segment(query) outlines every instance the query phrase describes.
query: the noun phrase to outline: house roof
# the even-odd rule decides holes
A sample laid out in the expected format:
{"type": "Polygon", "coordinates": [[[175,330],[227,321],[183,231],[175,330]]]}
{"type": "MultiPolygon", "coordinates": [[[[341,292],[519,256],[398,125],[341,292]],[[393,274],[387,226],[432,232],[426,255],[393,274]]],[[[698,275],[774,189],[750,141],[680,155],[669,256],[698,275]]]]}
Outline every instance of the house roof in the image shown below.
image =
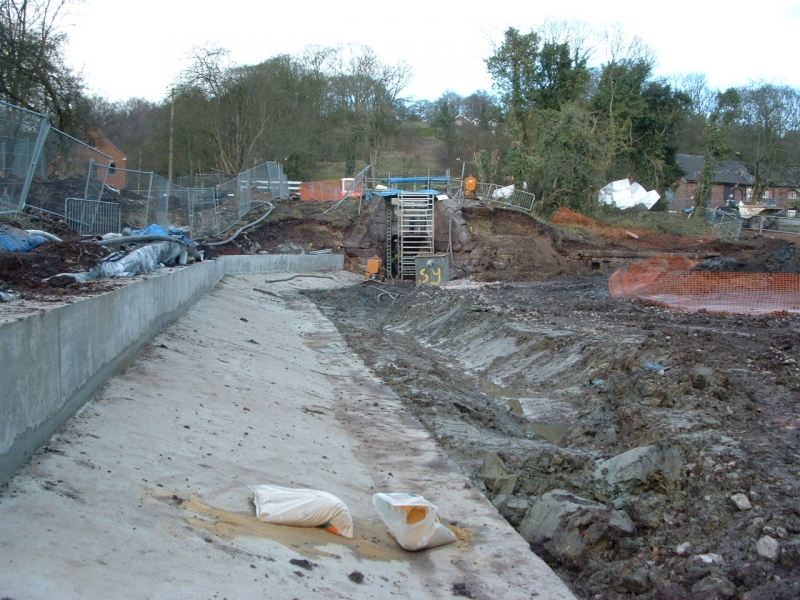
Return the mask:
{"type": "MultiPolygon", "coordinates": [[[[742,161],[734,160],[725,160],[716,165],[714,172],[714,183],[728,184],[749,186],[754,183],[754,178],[742,161]]],[[[685,173],[685,178],[687,181],[696,182],[699,178],[705,164],[705,160],[703,156],[695,155],[679,154],[675,157],[677,163],[685,173]]]]}

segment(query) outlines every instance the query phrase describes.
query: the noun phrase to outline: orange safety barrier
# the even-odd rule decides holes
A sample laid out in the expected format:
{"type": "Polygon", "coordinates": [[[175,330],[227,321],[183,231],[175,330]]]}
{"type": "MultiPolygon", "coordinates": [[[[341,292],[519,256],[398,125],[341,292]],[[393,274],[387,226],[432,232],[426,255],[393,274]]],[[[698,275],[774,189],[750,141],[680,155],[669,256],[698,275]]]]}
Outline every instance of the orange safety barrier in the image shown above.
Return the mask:
{"type": "Polygon", "coordinates": [[[638,299],[678,311],[760,315],[784,313],[800,314],[800,273],[751,273],[695,271],[689,270],[699,262],[677,256],[664,256],[634,263],[615,272],[609,280],[609,288],[612,298],[629,298],[638,299]]]}
{"type": "Polygon", "coordinates": [[[321,181],[302,182],[300,185],[300,199],[303,201],[337,201],[342,198],[341,187],[341,180],[323,180],[321,181]]]}
{"type": "MultiPolygon", "coordinates": [[[[302,182],[299,187],[299,192],[301,201],[338,201],[342,199],[350,188],[353,183],[353,179],[338,179],[302,182]]],[[[359,198],[362,186],[360,182],[353,196],[359,198]]]]}

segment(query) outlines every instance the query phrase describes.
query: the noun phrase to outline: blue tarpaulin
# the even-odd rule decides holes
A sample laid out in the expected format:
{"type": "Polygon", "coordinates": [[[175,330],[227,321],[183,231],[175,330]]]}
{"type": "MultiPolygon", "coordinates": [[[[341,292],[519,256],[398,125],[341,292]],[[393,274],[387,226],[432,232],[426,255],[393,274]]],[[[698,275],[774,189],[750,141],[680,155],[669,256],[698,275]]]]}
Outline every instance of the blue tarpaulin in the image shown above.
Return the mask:
{"type": "Polygon", "coordinates": [[[369,194],[381,197],[390,197],[406,195],[429,194],[436,195],[440,195],[442,192],[432,189],[427,189],[415,191],[401,190],[390,188],[389,189],[377,190],[370,190],[369,194]]]}
{"type": "Polygon", "coordinates": [[[0,250],[4,250],[14,252],[27,252],[36,247],[48,241],[45,237],[28,233],[27,231],[3,225],[0,225],[0,250]]]}
{"type": "Polygon", "coordinates": [[[180,243],[190,245],[198,245],[193,241],[188,239],[184,234],[183,229],[172,227],[165,229],[156,224],[153,224],[144,229],[136,230],[131,231],[131,234],[136,236],[153,235],[159,235],[171,237],[180,243]]]}

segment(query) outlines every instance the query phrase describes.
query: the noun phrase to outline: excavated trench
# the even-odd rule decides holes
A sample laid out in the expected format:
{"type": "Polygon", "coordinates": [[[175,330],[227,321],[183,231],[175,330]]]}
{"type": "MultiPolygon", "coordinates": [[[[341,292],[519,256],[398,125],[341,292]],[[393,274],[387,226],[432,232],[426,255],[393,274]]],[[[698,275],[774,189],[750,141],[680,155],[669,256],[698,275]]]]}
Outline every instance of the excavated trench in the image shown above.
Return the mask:
{"type": "Polygon", "coordinates": [[[447,453],[581,598],[795,598],[800,596],[800,509],[796,500],[800,486],[800,429],[798,351],[800,344],[800,318],[788,316],[756,317],[676,313],[640,303],[610,299],[605,276],[593,275],[540,282],[516,281],[484,284],[461,280],[442,288],[373,284],[309,295],[344,334],[349,344],[429,429],[447,453]]]}

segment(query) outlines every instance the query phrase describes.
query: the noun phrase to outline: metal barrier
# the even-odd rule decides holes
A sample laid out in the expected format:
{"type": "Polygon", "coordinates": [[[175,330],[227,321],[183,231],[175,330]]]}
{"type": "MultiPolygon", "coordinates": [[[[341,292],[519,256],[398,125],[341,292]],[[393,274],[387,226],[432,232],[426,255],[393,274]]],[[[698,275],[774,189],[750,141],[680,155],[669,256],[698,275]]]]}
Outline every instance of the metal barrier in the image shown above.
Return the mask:
{"type": "Polygon", "coordinates": [[[741,217],[737,214],[717,209],[712,209],[706,208],[706,220],[714,224],[718,239],[726,240],[739,239],[741,235],[742,225],[743,223],[741,217]]]}
{"type": "Polygon", "coordinates": [[[65,217],[65,200],[69,197],[97,200],[101,199],[112,157],[58,130],[47,125],[47,133],[37,160],[33,179],[30,189],[37,192],[27,194],[25,205],[60,216],[65,217]]]}
{"type": "Polygon", "coordinates": [[[46,116],[0,101],[0,213],[22,211],[36,168],[37,162],[49,129],[48,121],[46,116]]]}
{"type": "Polygon", "coordinates": [[[119,203],[105,202],[75,198],[67,198],[65,206],[65,219],[68,225],[80,235],[85,236],[92,236],[121,231],[121,212],[119,203]]]}
{"type": "Polygon", "coordinates": [[[487,187],[483,200],[511,207],[521,208],[530,212],[533,208],[535,200],[535,194],[522,190],[517,190],[513,185],[507,186],[501,186],[496,184],[492,184],[487,187]]]}
{"type": "Polygon", "coordinates": [[[279,163],[272,161],[257,165],[228,181],[220,174],[183,177],[178,181],[189,185],[177,185],[153,173],[119,168],[114,166],[112,157],[50,126],[46,116],[0,101],[0,213],[21,211],[28,206],[66,218],[83,235],[92,235],[126,227],[137,229],[156,223],[164,227],[181,227],[197,238],[221,234],[236,225],[251,210],[254,200],[289,199],[288,179],[279,163]],[[107,184],[109,175],[118,189],[107,184]]]}
{"type": "Polygon", "coordinates": [[[120,206],[120,228],[140,229],[154,223],[166,228],[174,227],[182,229],[196,239],[219,235],[234,227],[253,208],[253,200],[288,199],[288,187],[281,165],[273,162],[258,166],[228,181],[215,177],[186,178],[185,181],[208,184],[204,187],[185,187],[171,183],[165,178],[151,172],[117,169],[117,173],[124,173],[125,186],[119,190],[111,190],[107,185],[104,199],[117,201],[120,206]],[[281,189],[287,190],[282,196],[281,189]]]}
{"type": "Polygon", "coordinates": [[[774,221],[774,227],[770,225],[769,230],[778,231],[784,233],[788,233],[800,235],[800,218],[782,217],[770,217],[770,221],[774,221]]]}

